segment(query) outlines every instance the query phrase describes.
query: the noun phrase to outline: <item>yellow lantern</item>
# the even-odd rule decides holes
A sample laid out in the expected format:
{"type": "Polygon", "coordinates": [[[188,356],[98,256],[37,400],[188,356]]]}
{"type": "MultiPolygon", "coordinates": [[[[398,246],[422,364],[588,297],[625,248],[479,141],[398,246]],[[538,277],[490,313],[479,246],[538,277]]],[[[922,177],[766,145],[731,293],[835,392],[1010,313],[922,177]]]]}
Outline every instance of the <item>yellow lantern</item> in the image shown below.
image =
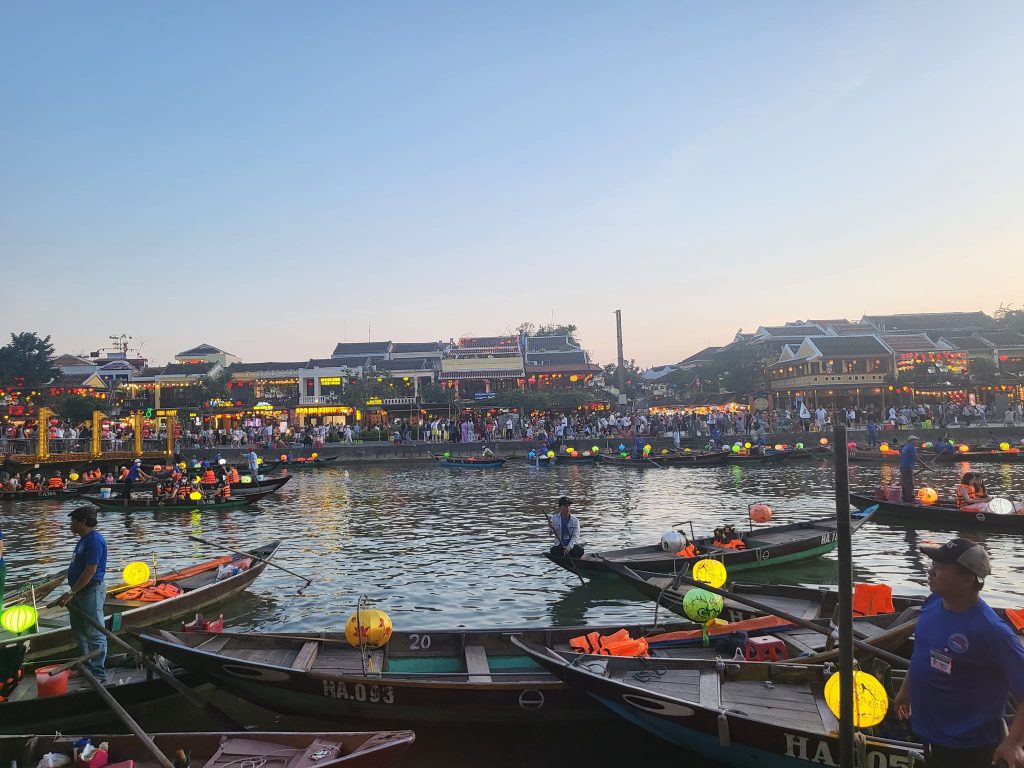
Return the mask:
{"type": "Polygon", "coordinates": [[[749,442],[745,442],[744,444],[744,448],[749,450],[752,446],[753,445],[749,442]]]}
{"type": "Polygon", "coordinates": [[[934,488],[928,487],[923,487],[917,491],[917,497],[920,502],[925,505],[930,505],[935,503],[938,499],[938,493],[934,488]]]}
{"type": "Polygon", "coordinates": [[[727,577],[727,572],[723,562],[716,560],[707,558],[701,560],[694,564],[692,571],[692,575],[693,579],[709,585],[715,588],[720,588],[725,584],[727,577]]]}
{"type": "Polygon", "coordinates": [[[194,489],[189,495],[189,499],[193,501],[200,501],[202,498],[202,493],[194,489]]]}
{"type": "Polygon", "coordinates": [[[37,618],[37,611],[32,605],[17,605],[4,610],[0,617],[0,625],[9,632],[16,634],[20,634],[32,628],[36,624],[37,618]]]}
{"type": "Polygon", "coordinates": [[[1007,451],[1011,448],[1009,443],[1004,441],[999,444],[999,449],[1002,451],[1007,451]]]}
{"type": "Polygon", "coordinates": [[[262,465],[263,463],[263,459],[262,457],[258,457],[257,460],[257,466],[262,465]]]}
{"type": "Polygon", "coordinates": [[[965,453],[970,451],[970,447],[966,444],[959,444],[958,449],[961,453],[965,453]]]}
{"type": "MultiPolygon", "coordinates": [[[[854,670],[854,701],[853,726],[859,728],[868,728],[882,722],[888,709],[889,697],[884,687],[878,679],[863,671],[854,670]]],[[[835,672],[827,681],[824,688],[825,701],[835,716],[840,718],[840,685],[839,672],[835,672]]]]}
{"type": "Polygon", "coordinates": [[[368,608],[353,613],[348,619],[345,630],[346,639],[352,646],[358,648],[364,646],[372,648],[378,648],[386,645],[392,635],[392,623],[390,617],[384,612],[378,609],[368,608]]]}
{"type": "Polygon", "coordinates": [[[80,477],[78,473],[73,472],[68,475],[70,481],[75,482],[73,481],[78,481],[80,477]]]}
{"type": "Polygon", "coordinates": [[[888,453],[890,451],[890,447],[888,443],[882,443],[879,448],[880,452],[884,453],[888,453]]]}
{"type": "Polygon", "coordinates": [[[252,480],[252,476],[247,475],[240,477],[240,482],[243,484],[251,484],[252,480]]]}
{"type": "Polygon", "coordinates": [[[123,570],[122,574],[124,582],[130,586],[137,586],[149,580],[150,574],[150,570],[148,564],[142,561],[135,561],[128,564],[123,570]]]}
{"type": "Polygon", "coordinates": [[[316,452],[314,452],[311,454],[311,458],[315,460],[316,459],[318,458],[318,453],[316,452]]]}

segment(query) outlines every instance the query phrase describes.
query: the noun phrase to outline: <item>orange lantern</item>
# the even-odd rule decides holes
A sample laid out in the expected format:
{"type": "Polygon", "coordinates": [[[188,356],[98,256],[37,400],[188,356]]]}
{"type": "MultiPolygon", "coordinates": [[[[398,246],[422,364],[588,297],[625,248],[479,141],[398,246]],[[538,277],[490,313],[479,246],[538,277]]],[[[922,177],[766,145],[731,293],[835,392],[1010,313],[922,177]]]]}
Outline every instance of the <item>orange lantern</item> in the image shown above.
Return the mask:
{"type": "Polygon", "coordinates": [[[960,444],[958,447],[959,452],[964,453],[968,452],[970,451],[970,447],[966,444],[960,444]]]}
{"type": "Polygon", "coordinates": [[[770,521],[772,517],[772,511],[769,505],[762,503],[756,503],[750,507],[749,514],[750,519],[757,523],[766,523],[770,521]]]}
{"type": "Polygon", "coordinates": [[[829,442],[828,438],[823,437],[819,439],[819,444],[822,446],[827,446],[829,442]]]}

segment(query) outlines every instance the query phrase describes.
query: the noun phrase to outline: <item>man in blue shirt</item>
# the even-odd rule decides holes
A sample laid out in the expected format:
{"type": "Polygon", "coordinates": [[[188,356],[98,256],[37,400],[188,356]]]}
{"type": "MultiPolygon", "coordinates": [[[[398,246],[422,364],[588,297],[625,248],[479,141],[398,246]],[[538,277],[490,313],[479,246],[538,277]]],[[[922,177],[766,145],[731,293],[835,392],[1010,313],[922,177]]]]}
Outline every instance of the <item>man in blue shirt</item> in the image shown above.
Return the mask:
{"type": "Polygon", "coordinates": [[[1012,768],[1024,765],[1024,646],[1010,627],[979,597],[985,579],[992,571],[987,553],[980,544],[957,537],[941,546],[922,546],[920,551],[933,559],[928,578],[931,594],[922,607],[916,629],[910,668],[894,701],[897,717],[910,718],[914,733],[925,743],[927,768],[985,768],[1004,760],[1012,768]],[[1008,733],[1004,736],[1004,712],[1011,693],[1019,704],[1008,733]]]}
{"type": "Polygon", "coordinates": [[[918,436],[912,435],[907,438],[906,445],[901,449],[899,462],[902,490],[902,502],[907,503],[914,503],[916,499],[914,485],[914,467],[918,463],[917,448],[918,436]]]}
{"type": "Polygon", "coordinates": [[[99,625],[104,625],[104,600],[106,592],[104,582],[107,558],[107,544],[103,536],[95,529],[97,524],[96,511],[92,506],[82,506],[69,513],[72,532],[79,536],[68,572],[69,591],[59,599],[58,604],[64,606],[71,604],[70,617],[71,632],[83,656],[97,649],[99,654],[87,663],[94,676],[103,683],[106,679],[105,662],[107,647],[106,636],[86,621],[83,615],[91,618],[99,625]]]}
{"type": "Polygon", "coordinates": [[[127,500],[131,498],[132,487],[135,481],[141,479],[148,480],[149,476],[142,472],[141,467],[141,459],[135,459],[129,469],[124,481],[124,487],[123,498],[127,500]]]}

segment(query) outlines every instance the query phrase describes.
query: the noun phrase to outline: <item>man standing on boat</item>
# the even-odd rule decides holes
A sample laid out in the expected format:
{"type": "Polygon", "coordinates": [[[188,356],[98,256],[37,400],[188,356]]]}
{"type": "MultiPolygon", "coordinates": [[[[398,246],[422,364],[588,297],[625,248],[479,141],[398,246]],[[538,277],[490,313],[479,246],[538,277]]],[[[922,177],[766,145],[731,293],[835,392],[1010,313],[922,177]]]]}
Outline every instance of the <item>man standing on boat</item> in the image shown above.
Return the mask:
{"type": "Polygon", "coordinates": [[[564,555],[575,558],[581,557],[584,553],[584,548],[579,544],[580,526],[578,518],[570,513],[570,507],[572,500],[562,495],[558,501],[558,512],[549,519],[548,523],[551,530],[560,541],[549,550],[552,556],[564,555]]]}
{"type": "Polygon", "coordinates": [[[907,503],[914,503],[916,499],[914,484],[914,469],[919,460],[917,454],[917,444],[919,437],[915,435],[911,435],[901,450],[899,463],[902,491],[902,502],[907,503]]]}
{"type": "Polygon", "coordinates": [[[106,593],[104,582],[107,558],[107,544],[103,536],[95,529],[97,524],[96,511],[91,505],[77,508],[69,513],[71,531],[80,537],[75,547],[72,560],[68,570],[68,581],[70,588],[56,603],[62,606],[71,605],[70,616],[71,632],[83,656],[97,649],[100,654],[86,663],[95,677],[102,683],[106,680],[105,661],[107,650],[107,641],[105,635],[86,621],[86,615],[102,627],[104,620],[104,601],[106,593]]]}
{"type": "Polygon", "coordinates": [[[246,454],[246,458],[248,469],[254,480],[257,478],[259,471],[259,466],[258,455],[255,450],[255,448],[251,448],[249,452],[246,454]]]}
{"type": "Polygon", "coordinates": [[[133,483],[140,479],[147,480],[151,478],[141,471],[141,459],[136,458],[129,469],[127,470],[127,474],[124,479],[124,490],[122,496],[126,501],[130,500],[133,483]]]}
{"type": "Polygon", "coordinates": [[[1011,768],[1024,767],[1024,644],[979,595],[991,570],[988,554],[981,544],[957,537],[940,546],[924,546],[919,549],[933,560],[927,579],[932,593],[922,606],[915,633],[914,648],[908,673],[894,701],[897,717],[910,718],[914,733],[925,743],[927,768],[983,768],[1005,761],[1011,768]],[[1018,703],[1009,732],[1004,735],[1003,715],[1011,693],[1018,703]]]}

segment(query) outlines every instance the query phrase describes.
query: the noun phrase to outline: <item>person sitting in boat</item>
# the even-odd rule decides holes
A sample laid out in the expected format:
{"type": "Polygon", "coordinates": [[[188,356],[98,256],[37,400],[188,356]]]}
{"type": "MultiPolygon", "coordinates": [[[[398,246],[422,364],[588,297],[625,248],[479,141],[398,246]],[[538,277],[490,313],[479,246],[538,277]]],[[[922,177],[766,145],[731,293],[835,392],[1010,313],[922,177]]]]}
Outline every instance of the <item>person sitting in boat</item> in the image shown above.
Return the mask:
{"type": "Polygon", "coordinates": [[[20,475],[16,474],[9,478],[4,484],[4,490],[6,491],[15,492],[21,489],[20,475]]]}
{"type": "Polygon", "coordinates": [[[988,494],[982,477],[979,473],[974,473],[973,485],[975,490],[975,496],[976,500],[985,502],[992,501],[988,494]]]}
{"type": "Polygon", "coordinates": [[[217,490],[215,496],[215,501],[219,503],[223,502],[230,501],[231,497],[231,488],[230,483],[225,482],[220,485],[217,490]]]}
{"type": "Polygon", "coordinates": [[[38,488],[30,476],[26,476],[25,480],[22,487],[26,491],[33,491],[38,490],[38,488]]]}
{"type": "Polygon", "coordinates": [[[153,493],[154,499],[158,500],[163,499],[169,496],[169,489],[165,487],[163,483],[157,483],[153,493]]]}
{"type": "Polygon", "coordinates": [[[240,483],[240,475],[238,469],[234,467],[232,467],[227,470],[226,477],[227,482],[232,483],[240,483]]]}
{"type": "Polygon", "coordinates": [[[714,530],[713,545],[721,548],[739,550],[746,549],[746,544],[742,539],[742,535],[736,531],[734,527],[730,524],[726,524],[714,530]]]}
{"type": "Polygon", "coordinates": [[[558,539],[558,543],[551,547],[550,553],[553,557],[563,555],[575,558],[581,557],[584,553],[584,548],[579,544],[580,526],[578,518],[570,513],[570,506],[573,502],[568,497],[562,496],[557,503],[559,511],[548,520],[549,527],[558,539]]]}
{"type": "Polygon", "coordinates": [[[174,494],[177,500],[182,501],[187,499],[191,491],[189,484],[184,482],[177,485],[174,490],[174,494]]]}
{"type": "Polygon", "coordinates": [[[115,479],[113,473],[108,471],[104,477],[102,481],[104,485],[115,485],[115,479]]]}
{"type": "Polygon", "coordinates": [[[124,482],[130,472],[126,466],[122,466],[119,473],[118,478],[118,482],[124,482]]]}
{"type": "Polygon", "coordinates": [[[205,485],[211,485],[216,483],[217,481],[215,474],[209,462],[204,461],[202,467],[203,469],[200,482],[205,485]]]}
{"type": "Polygon", "coordinates": [[[47,483],[47,489],[52,490],[63,490],[66,486],[60,471],[57,471],[54,476],[50,477],[47,483]]]}
{"type": "Polygon", "coordinates": [[[975,506],[977,499],[977,492],[974,485],[975,473],[971,472],[967,472],[962,477],[961,481],[956,490],[956,502],[957,508],[966,511],[979,511],[975,506]]]}

